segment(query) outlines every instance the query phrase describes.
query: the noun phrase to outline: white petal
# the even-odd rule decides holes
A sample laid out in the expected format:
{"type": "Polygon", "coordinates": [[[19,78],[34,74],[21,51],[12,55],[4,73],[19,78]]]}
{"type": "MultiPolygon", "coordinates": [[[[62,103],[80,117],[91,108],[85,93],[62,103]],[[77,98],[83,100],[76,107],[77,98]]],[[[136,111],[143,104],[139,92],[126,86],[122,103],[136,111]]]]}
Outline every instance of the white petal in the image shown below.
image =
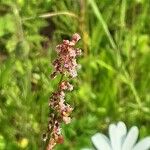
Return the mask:
{"type": "Polygon", "coordinates": [[[100,133],[96,133],[93,137],[92,135],[92,139],[91,137],[93,143],[97,150],[111,150],[110,146],[110,142],[108,138],[104,135],[100,133]]]}
{"type": "Polygon", "coordinates": [[[119,123],[118,121],[117,127],[121,132],[122,134],[126,134],[127,133],[127,129],[125,123],[121,121],[119,123]]]}
{"type": "Polygon", "coordinates": [[[139,133],[138,129],[135,125],[134,127],[132,127],[129,131],[125,140],[124,141],[122,148],[122,150],[131,150],[136,142],[136,141],[138,137],[138,133],[139,133]]]}
{"type": "Polygon", "coordinates": [[[143,139],[134,146],[133,150],[146,150],[150,149],[150,136],[148,137],[147,137],[143,139]]]}
{"type": "Polygon", "coordinates": [[[117,136],[117,141],[116,139],[117,145],[117,150],[121,150],[122,145],[126,136],[127,130],[126,126],[123,122],[119,122],[117,125],[117,134],[116,132],[117,136]]]}
{"type": "Polygon", "coordinates": [[[117,150],[117,126],[114,124],[110,124],[109,127],[109,134],[111,145],[113,150],[117,150]]]}
{"type": "Polygon", "coordinates": [[[115,150],[121,150],[121,147],[123,142],[126,135],[127,129],[126,130],[126,126],[123,122],[119,122],[117,125],[117,127],[115,124],[111,124],[109,127],[109,134],[111,142],[112,149],[115,150]]]}

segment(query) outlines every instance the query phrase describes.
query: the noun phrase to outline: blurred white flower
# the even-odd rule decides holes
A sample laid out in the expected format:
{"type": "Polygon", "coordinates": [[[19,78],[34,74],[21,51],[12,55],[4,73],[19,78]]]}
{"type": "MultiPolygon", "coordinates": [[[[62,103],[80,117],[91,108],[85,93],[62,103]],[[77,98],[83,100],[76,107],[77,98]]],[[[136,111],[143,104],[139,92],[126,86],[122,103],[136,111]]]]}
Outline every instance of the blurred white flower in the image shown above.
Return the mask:
{"type": "Polygon", "coordinates": [[[114,124],[110,124],[109,129],[109,138],[104,135],[105,134],[97,133],[93,136],[92,137],[92,141],[97,150],[149,150],[150,148],[150,136],[145,138],[137,143],[136,142],[138,137],[139,131],[137,127],[135,126],[131,127],[131,128],[127,134],[127,129],[125,124],[122,122],[118,122],[118,124],[116,125],[114,124]]]}

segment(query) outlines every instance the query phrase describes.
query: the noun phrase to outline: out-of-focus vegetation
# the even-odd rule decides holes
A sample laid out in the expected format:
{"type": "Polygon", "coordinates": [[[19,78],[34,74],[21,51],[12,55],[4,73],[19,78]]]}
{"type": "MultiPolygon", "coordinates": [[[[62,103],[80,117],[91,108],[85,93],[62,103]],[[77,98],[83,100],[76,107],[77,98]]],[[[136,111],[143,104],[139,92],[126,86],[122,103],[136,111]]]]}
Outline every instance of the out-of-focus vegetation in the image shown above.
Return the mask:
{"type": "Polygon", "coordinates": [[[137,125],[140,129],[140,136],[142,137],[150,134],[150,5],[149,0],[48,0],[15,0],[0,0],[0,150],[17,150],[24,149],[33,150],[42,149],[44,145],[41,139],[42,133],[46,129],[48,118],[48,102],[49,96],[55,87],[57,81],[52,81],[49,77],[52,70],[51,63],[55,56],[55,46],[65,38],[70,38],[73,33],[78,32],[82,37],[79,46],[84,50],[84,54],[79,60],[82,65],[78,78],[74,82],[75,86],[75,90],[67,96],[67,100],[74,108],[72,123],[68,125],[63,126],[63,133],[65,137],[65,143],[56,147],[59,150],[78,150],[84,147],[91,147],[90,137],[95,133],[99,131],[105,133],[109,123],[121,120],[125,122],[128,126],[137,125]]]}

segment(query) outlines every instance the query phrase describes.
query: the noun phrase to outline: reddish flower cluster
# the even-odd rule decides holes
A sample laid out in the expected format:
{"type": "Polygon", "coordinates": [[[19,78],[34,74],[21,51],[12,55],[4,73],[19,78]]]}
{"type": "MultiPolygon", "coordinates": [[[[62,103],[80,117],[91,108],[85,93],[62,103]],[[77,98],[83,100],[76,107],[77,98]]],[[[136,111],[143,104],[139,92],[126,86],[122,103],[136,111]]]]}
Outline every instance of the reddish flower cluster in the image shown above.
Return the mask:
{"type": "Polygon", "coordinates": [[[52,78],[56,77],[56,76],[58,73],[66,75],[67,74],[72,77],[76,77],[77,76],[77,72],[76,69],[78,65],[77,66],[76,60],[76,56],[82,55],[81,54],[81,50],[77,48],[74,47],[76,43],[77,43],[80,38],[80,37],[77,33],[72,36],[72,40],[71,41],[67,40],[63,40],[63,43],[57,46],[56,49],[58,56],[58,57],[53,63],[53,67],[54,65],[55,70],[51,76],[52,76],[52,78]]]}
{"type": "MultiPolygon", "coordinates": [[[[68,91],[72,91],[73,89],[73,85],[72,85],[66,80],[62,81],[62,78],[60,82],[59,81],[58,89],[54,92],[52,94],[50,98],[49,105],[51,112],[49,118],[48,129],[46,134],[44,134],[44,140],[46,141],[48,140],[47,150],[52,150],[57,143],[62,143],[63,141],[63,137],[61,134],[61,123],[63,122],[66,124],[70,123],[71,121],[70,115],[73,109],[69,104],[65,103],[65,92],[68,91]]],[[[77,33],[73,35],[71,41],[67,40],[63,40],[63,43],[57,46],[56,49],[58,55],[57,59],[53,62],[54,69],[55,69],[53,73],[51,75],[52,78],[54,78],[58,75],[56,74],[61,74],[63,78],[64,75],[72,78],[77,76],[77,68],[78,66],[76,62],[76,56],[82,55],[81,54],[81,50],[77,48],[74,47],[80,38],[80,37],[77,33]]]]}
{"type": "Polygon", "coordinates": [[[49,106],[54,110],[56,110],[54,111],[58,113],[56,114],[60,117],[59,120],[62,119],[66,124],[70,123],[70,116],[69,118],[71,111],[72,113],[73,108],[71,108],[69,104],[65,104],[65,91],[68,90],[72,90],[73,88],[73,87],[69,82],[65,81],[64,81],[62,83],[61,81],[59,88],[57,92],[52,93],[52,95],[50,99],[49,106]]]}

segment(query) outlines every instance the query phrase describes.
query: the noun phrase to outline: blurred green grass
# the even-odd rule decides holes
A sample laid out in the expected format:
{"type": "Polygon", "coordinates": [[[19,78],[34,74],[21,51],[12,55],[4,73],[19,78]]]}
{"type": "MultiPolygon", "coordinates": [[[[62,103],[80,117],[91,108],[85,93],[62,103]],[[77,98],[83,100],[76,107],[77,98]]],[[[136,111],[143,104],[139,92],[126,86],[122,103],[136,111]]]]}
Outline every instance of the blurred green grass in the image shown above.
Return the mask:
{"type": "Polygon", "coordinates": [[[140,138],[150,134],[150,69],[149,65],[150,61],[150,3],[146,0],[114,0],[113,2],[108,0],[60,0],[41,0],[37,1],[33,0],[28,1],[22,0],[0,0],[0,7],[0,149],[9,150],[27,149],[31,150],[42,149],[44,146],[41,139],[42,134],[47,125],[48,115],[48,98],[58,81],[52,81],[49,77],[52,70],[51,63],[55,56],[55,46],[65,38],[70,38],[73,33],[77,32],[81,34],[82,38],[79,45],[84,51],[84,55],[79,60],[82,66],[78,77],[74,82],[75,86],[75,90],[67,96],[67,100],[74,108],[72,123],[68,125],[63,125],[63,133],[65,137],[65,141],[63,145],[56,146],[56,149],[61,149],[77,150],[86,147],[92,147],[90,137],[97,132],[106,132],[109,124],[121,120],[125,122],[128,127],[135,125],[140,128],[140,138]]]}

